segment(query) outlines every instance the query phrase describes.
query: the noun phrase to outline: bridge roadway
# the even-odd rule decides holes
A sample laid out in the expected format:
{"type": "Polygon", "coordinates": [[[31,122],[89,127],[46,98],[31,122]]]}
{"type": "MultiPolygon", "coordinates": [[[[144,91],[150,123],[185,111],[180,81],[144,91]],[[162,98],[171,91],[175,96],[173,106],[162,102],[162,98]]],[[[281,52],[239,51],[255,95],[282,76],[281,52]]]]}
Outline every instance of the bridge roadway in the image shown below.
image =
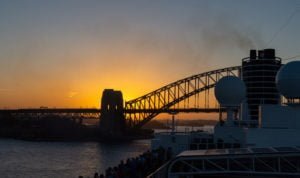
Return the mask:
{"type": "MultiPolygon", "coordinates": [[[[69,113],[86,114],[90,113],[92,114],[97,113],[101,114],[101,109],[93,108],[30,108],[28,109],[0,109],[0,114],[51,114],[62,114],[69,113]]],[[[186,113],[193,113],[191,112],[198,113],[202,113],[200,112],[207,113],[217,113],[220,111],[224,111],[224,109],[222,108],[177,108],[175,109],[124,109],[124,113],[126,114],[139,113],[177,113],[181,112],[186,113]]]]}

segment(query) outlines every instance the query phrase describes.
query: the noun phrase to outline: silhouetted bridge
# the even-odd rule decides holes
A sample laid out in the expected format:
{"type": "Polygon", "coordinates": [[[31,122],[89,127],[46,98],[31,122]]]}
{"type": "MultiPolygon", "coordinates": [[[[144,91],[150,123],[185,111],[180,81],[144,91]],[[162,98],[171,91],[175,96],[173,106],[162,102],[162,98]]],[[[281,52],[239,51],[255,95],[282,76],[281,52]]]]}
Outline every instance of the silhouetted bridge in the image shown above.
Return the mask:
{"type": "MultiPolygon", "coordinates": [[[[100,116],[101,112],[101,109],[83,108],[55,108],[39,109],[34,108],[30,109],[0,109],[0,113],[5,114],[83,114],[81,115],[90,114],[96,114],[100,116]]],[[[126,114],[145,113],[171,113],[169,114],[178,113],[213,113],[221,111],[219,110],[223,111],[223,108],[179,108],[175,109],[169,108],[171,109],[132,109],[124,110],[125,115],[126,114]]]]}
{"type": "Polygon", "coordinates": [[[225,76],[240,76],[241,66],[235,66],[202,73],[195,75],[173,82],[145,95],[129,101],[126,101],[124,107],[122,93],[118,91],[110,90],[103,94],[102,98],[101,109],[91,108],[46,108],[14,109],[4,109],[0,110],[0,114],[13,114],[17,115],[28,114],[34,115],[51,114],[74,114],[104,116],[110,115],[112,117],[120,117],[115,113],[119,113],[123,115],[125,119],[127,127],[135,128],[139,128],[156,116],[161,113],[174,113],[183,112],[187,113],[194,112],[219,112],[220,109],[216,101],[212,104],[211,92],[218,80],[225,76]]]}

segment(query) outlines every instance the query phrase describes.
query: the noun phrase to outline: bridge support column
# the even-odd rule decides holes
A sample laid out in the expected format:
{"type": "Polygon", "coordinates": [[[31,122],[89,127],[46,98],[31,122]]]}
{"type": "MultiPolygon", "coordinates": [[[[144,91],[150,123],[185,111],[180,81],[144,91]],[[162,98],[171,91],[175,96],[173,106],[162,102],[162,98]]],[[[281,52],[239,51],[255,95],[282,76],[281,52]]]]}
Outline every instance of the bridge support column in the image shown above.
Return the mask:
{"type": "Polygon", "coordinates": [[[124,114],[123,99],[122,92],[120,91],[116,91],[112,89],[105,89],[103,92],[101,102],[101,106],[100,127],[100,131],[102,136],[119,137],[123,135],[125,131],[126,127],[125,117],[124,114]]]}

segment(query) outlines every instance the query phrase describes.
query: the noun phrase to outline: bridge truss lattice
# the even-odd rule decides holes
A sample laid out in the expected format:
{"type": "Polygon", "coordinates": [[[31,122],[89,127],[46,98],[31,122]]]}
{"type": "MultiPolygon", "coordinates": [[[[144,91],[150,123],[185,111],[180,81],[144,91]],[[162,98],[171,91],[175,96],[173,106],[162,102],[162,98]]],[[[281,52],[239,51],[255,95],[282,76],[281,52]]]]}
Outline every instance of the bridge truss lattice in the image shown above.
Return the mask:
{"type": "MultiPolygon", "coordinates": [[[[142,126],[156,116],[161,113],[175,108],[179,108],[179,103],[184,102],[184,107],[190,103],[189,99],[193,96],[195,96],[194,103],[194,108],[198,107],[199,103],[199,93],[203,92],[207,92],[212,88],[213,88],[218,80],[225,76],[240,76],[241,66],[234,66],[202,73],[185,78],[174,82],[164,86],[154,91],[135,99],[125,102],[125,111],[134,111],[125,113],[125,116],[130,126],[138,128],[142,126]],[[133,112],[138,111],[140,112],[133,112]]],[[[204,109],[209,109],[209,98],[207,93],[201,99],[204,100],[204,109]]]]}

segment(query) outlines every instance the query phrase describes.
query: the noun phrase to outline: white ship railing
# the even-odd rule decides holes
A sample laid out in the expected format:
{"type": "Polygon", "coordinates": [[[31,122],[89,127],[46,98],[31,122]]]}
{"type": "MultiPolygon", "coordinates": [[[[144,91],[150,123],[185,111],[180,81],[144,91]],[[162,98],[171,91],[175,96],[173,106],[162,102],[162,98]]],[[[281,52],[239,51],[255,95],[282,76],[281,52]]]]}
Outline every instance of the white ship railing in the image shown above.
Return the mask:
{"type": "Polygon", "coordinates": [[[232,176],[230,175],[244,176],[249,175],[258,176],[262,176],[266,175],[271,176],[275,176],[300,177],[300,147],[276,147],[274,148],[260,148],[222,149],[208,150],[186,151],[180,154],[168,163],[163,166],[151,175],[151,178],[158,178],[162,177],[171,178],[178,178],[211,175],[225,175],[232,176]]]}

